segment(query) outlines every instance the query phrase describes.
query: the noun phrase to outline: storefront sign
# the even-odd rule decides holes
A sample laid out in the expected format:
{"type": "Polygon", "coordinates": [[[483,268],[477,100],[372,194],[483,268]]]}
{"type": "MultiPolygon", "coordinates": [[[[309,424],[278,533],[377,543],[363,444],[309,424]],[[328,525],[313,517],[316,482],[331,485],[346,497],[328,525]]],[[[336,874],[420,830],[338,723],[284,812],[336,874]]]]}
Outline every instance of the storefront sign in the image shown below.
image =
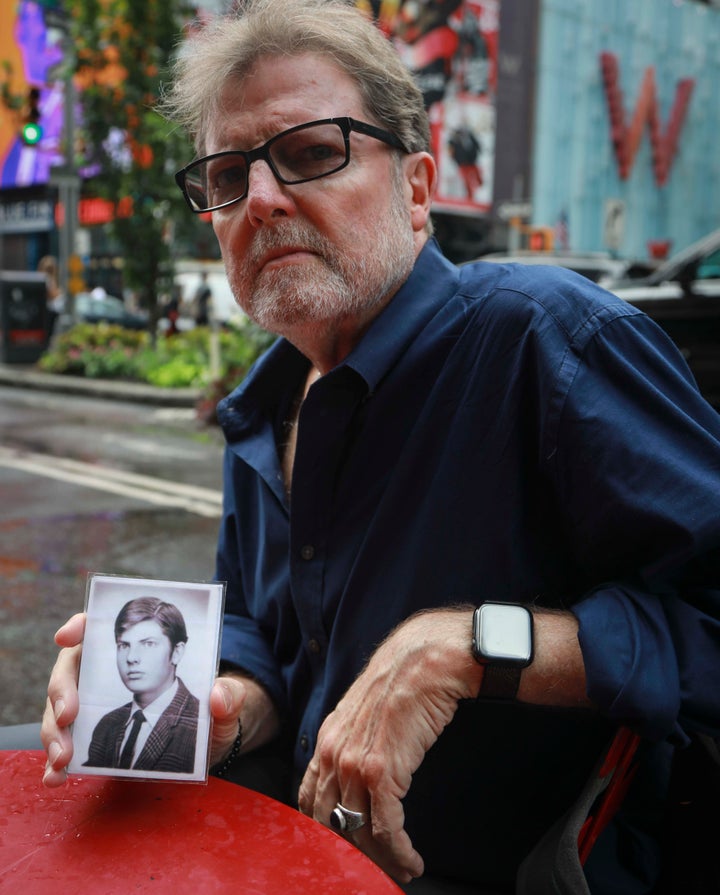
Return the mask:
{"type": "Polygon", "coordinates": [[[53,201],[44,199],[0,203],[0,233],[12,234],[47,231],[53,229],[54,217],[53,201]]]}
{"type": "Polygon", "coordinates": [[[621,179],[628,179],[646,126],[649,130],[653,159],[653,166],[656,183],[661,186],[667,182],[677,148],[680,135],[695,83],[694,79],[686,78],[678,81],[673,105],[666,125],[663,127],[660,117],[655,80],[655,72],[652,66],[646,68],[632,119],[628,123],[621,89],[618,58],[612,53],[604,52],[600,54],[600,65],[610,120],[611,138],[621,179]]]}

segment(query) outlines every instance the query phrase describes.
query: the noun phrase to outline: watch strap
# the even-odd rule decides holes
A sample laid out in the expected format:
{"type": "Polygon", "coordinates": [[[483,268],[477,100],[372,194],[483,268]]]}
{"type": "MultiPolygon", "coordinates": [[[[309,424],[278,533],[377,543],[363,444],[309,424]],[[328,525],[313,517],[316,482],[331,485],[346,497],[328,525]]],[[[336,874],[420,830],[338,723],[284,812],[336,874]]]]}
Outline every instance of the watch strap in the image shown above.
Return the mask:
{"type": "Polygon", "coordinates": [[[518,691],[523,667],[497,664],[485,664],[478,698],[500,699],[511,700],[515,699],[518,691]]]}

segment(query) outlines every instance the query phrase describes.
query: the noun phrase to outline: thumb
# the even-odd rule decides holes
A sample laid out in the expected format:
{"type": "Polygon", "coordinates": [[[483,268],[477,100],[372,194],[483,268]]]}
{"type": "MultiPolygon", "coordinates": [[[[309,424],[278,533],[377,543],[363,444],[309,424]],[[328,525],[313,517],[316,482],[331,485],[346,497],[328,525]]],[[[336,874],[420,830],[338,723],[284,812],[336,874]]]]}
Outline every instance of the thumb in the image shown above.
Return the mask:
{"type": "Polygon", "coordinates": [[[211,750],[211,765],[221,760],[229,751],[238,733],[238,721],[247,693],[245,685],[239,680],[234,678],[218,678],[213,685],[210,697],[210,709],[213,720],[213,726],[211,750]]]}

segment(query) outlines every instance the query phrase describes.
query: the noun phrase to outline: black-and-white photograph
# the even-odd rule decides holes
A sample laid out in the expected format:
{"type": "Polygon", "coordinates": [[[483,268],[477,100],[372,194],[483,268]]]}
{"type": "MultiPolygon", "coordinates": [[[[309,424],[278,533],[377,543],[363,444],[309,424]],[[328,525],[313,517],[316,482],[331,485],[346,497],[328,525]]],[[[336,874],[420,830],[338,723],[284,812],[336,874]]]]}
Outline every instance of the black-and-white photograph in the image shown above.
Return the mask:
{"type": "Polygon", "coordinates": [[[143,579],[94,574],[89,577],[86,606],[87,620],[79,678],[80,709],[73,730],[74,755],[68,769],[71,773],[193,781],[207,780],[210,726],[209,695],[218,666],[218,650],[224,598],[224,584],[143,579]]]}

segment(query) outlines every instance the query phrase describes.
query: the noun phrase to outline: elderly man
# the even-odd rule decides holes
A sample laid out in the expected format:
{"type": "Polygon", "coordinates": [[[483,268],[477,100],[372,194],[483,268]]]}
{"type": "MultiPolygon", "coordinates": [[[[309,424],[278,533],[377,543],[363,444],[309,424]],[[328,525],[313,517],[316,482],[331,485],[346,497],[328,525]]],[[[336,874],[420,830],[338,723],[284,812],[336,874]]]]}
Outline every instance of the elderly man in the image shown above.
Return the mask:
{"type": "MultiPolygon", "coordinates": [[[[236,301],[252,318],[281,337],[219,410],[226,438],[224,515],[219,536],[217,577],[228,582],[222,675],[213,690],[213,761],[231,776],[256,749],[287,740],[300,810],[338,829],[403,884],[426,874],[410,891],[446,891],[451,882],[485,892],[511,892],[524,855],[571,804],[616,727],[628,724],[645,738],[647,757],[617,823],[607,829],[584,868],[592,893],[646,892],[658,874],[658,817],[672,747],[697,729],[720,730],[720,596],[720,419],[701,398],[681,357],[650,319],[570,272],[479,263],[458,269],[446,261],[431,236],[430,211],[437,176],[422,97],[390,45],[370,22],[346,3],[313,0],[250,0],[236,16],[199,30],[182,49],[169,106],[195,139],[198,158],[177,175],[192,210],[210,211],[236,301]]],[[[68,729],[76,711],[75,674],[83,621],[77,616],[57,634],[62,650],[51,680],[42,736],[49,754],[45,783],[61,784],[72,745],[68,729]]]]}

